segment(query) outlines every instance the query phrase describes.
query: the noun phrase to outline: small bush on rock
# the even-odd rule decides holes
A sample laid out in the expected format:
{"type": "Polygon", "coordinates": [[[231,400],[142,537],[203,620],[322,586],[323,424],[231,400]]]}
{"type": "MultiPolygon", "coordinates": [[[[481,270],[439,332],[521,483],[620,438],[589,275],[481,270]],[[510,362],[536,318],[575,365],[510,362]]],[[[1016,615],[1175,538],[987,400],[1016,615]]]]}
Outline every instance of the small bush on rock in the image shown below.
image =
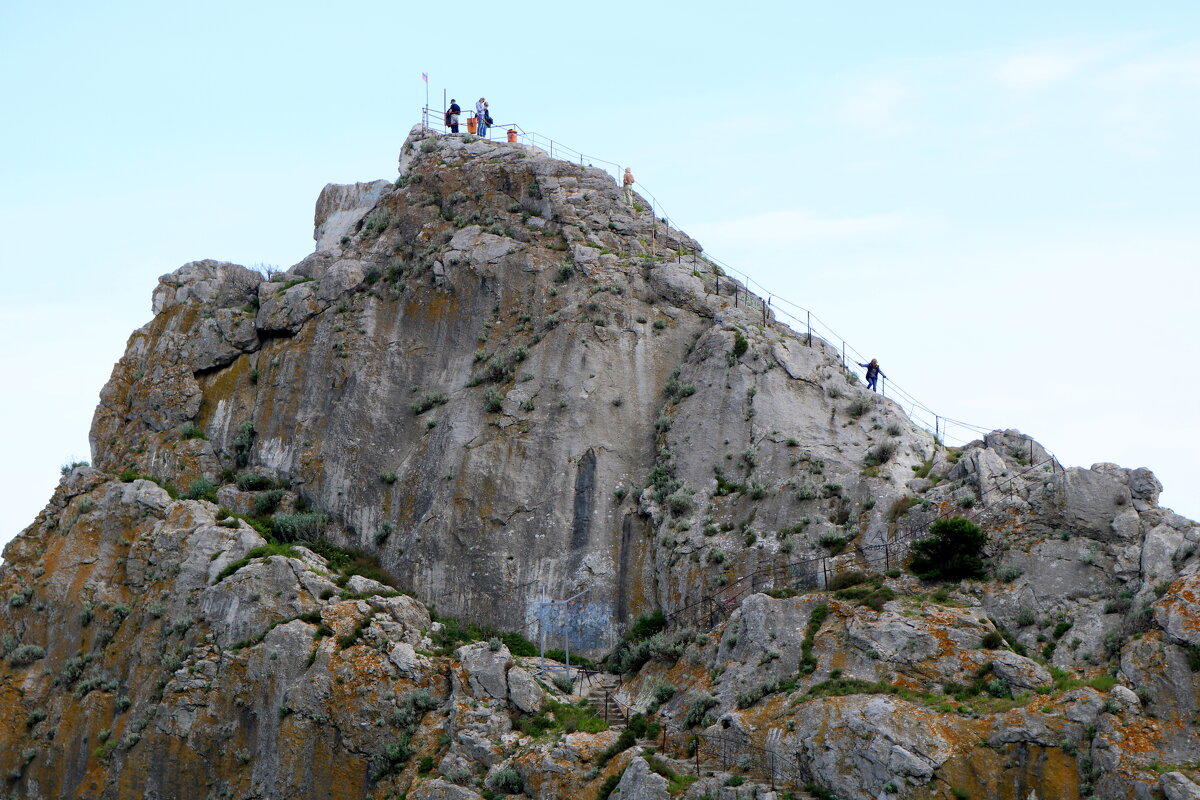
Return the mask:
{"type": "Polygon", "coordinates": [[[524,781],[516,769],[509,767],[497,771],[491,776],[490,783],[493,790],[503,794],[521,794],[524,790],[524,781]]]}
{"type": "Polygon", "coordinates": [[[981,556],[987,535],[976,525],[963,517],[952,517],[935,521],[929,529],[930,536],[913,542],[911,549],[912,559],[910,570],[924,580],[958,580],[984,577],[984,571],[981,556]]]}

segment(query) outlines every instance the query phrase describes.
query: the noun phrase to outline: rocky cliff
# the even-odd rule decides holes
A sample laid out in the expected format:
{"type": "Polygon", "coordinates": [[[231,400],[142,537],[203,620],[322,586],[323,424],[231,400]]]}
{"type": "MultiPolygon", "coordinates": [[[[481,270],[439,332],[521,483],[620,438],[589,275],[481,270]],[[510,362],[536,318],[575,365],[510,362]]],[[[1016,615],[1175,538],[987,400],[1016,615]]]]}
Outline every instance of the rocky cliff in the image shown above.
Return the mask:
{"type": "Polygon", "coordinates": [[[151,322],[134,333],[102,394],[91,431],[92,465],[69,469],[46,510],[4,551],[0,769],[16,797],[361,797],[468,798],[507,793],[542,797],[769,797],[809,791],[847,798],[1195,797],[1200,617],[1196,604],[1198,525],[1157,506],[1159,484],[1147,469],[1065,468],[1027,435],[1000,430],[961,449],[945,449],[890,401],[864,389],[825,342],[796,335],[704,258],[698,243],[624,199],[610,175],[524,147],[414,131],[403,147],[398,181],[326,187],[317,204],[314,254],[284,273],[264,275],[227,262],[195,261],[159,279],[151,322]],[[987,532],[987,578],[933,585],[902,572],[908,541],[948,515],[972,518],[987,532]],[[609,665],[627,675],[608,701],[617,715],[641,714],[621,737],[575,704],[592,684],[551,679],[522,638],[542,635],[597,659],[619,646],[609,665]],[[546,602],[577,595],[567,623],[546,602]]]}

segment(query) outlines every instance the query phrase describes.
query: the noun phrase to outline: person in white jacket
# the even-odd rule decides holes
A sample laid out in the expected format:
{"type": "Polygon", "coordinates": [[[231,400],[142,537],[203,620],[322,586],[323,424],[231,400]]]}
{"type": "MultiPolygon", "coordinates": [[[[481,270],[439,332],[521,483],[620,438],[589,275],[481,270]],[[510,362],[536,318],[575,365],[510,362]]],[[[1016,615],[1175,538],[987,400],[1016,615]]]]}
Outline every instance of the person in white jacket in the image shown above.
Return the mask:
{"type": "Polygon", "coordinates": [[[482,138],[486,138],[488,114],[487,113],[487,103],[485,98],[481,97],[475,107],[477,123],[477,135],[482,138]]]}

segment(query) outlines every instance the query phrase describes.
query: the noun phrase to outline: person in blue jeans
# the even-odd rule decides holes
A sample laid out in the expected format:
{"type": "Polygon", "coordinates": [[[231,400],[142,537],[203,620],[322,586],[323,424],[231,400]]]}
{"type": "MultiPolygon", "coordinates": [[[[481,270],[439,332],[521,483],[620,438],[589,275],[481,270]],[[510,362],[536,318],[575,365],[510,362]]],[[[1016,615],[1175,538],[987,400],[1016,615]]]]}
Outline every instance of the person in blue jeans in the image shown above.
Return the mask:
{"type": "Polygon", "coordinates": [[[481,138],[486,138],[488,117],[487,112],[487,103],[485,98],[481,97],[475,107],[477,123],[477,135],[481,138]]]}
{"type": "Polygon", "coordinates": [[[877,381],[880,375],[886,378],[886,374],[882,373],[877,360],[873,358],[870,362],[865,364],[860,362],[855,362],[860,366],[866,368],[866,373],[867,387],[873,391],[877,391],[876,387],[877,381]]]}

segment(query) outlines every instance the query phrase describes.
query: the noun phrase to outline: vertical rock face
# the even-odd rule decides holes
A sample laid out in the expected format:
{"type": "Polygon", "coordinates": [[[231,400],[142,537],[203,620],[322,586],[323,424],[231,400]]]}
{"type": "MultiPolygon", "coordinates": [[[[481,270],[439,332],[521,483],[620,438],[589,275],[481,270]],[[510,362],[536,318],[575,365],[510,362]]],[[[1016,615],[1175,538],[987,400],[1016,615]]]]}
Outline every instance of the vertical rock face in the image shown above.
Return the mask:
{"type": "Polygon", "coordinates": [[[609,646],[629,615],[656,605],[675,606],[718,578],[693,557],[703,546],[722,544],[745,569],[787,558],[773,534],[806,514],[814,520],[797,552],[850,521],[870,541],[884,536],[887,511],[910,469],[933,453],[933,442],[892,404],[854,384],[829,346],[805,343],[758,308],[747,308],[745,294],[698,255],[694,241],[624,202],[614,181],[602,171],[556,161],[531,148],[417,135],[407,142],[408,166],[398,182],[325,187],[317,209],[318,253],[270,280],[235,265],[197,261],[159,280],[153,321],[134,334],[103,395],[91,433],[97,468],[136,471],[180,486],[248,469],[285,484],[332,518],[337,542],[373,552],[405,588],[446,611],[530,631],[538,601],[588,590],[577,647],[596,652],[609,646]],[[888,457],[869,477],[861,474],[872,447],[888,447],[888,457]],[[706,537],[704,527],[741,522],[749,514],[752,525],[706,537]],[[753,533],[763,541],[745,552],[737,543],[753,533]]]}
{"type": "Polygon", "coordinates": [[[816,786],[845,798],[1191,797],[1197,791],[1200,527],[1156,504],[1161,487],[1148,469],[1066,468],[1021,432],[996,431],[960,449],[944,448],[888,400],[860,386],[828,344],[798,337],[705,259],[694,241],[623,198],[611,176],[525,147],[415,131],[403,147],[400,180],[325,187],[315,211],[316,252],[284,273],[265,275],[220,261],[193,262],[158,280],[151,321],[134,333],[101,396],[91,430],[94,466],[70,470],[38,519],[6,548],[0,583],[0,771],[15,797],[483,797],[709,797],[816,786]],[[630,673],[606,702],[648,714],[663,726],[653,754],[587,716],[510,632],[540,634],[596,658],[632,633],[609,663],[630,673]],[[908,541],[952,514],[978,522],[987,534],[985,577],[937,586],[901,572],[908,541]],[[681,610],[660,633],[640,613],[681,610]],[[569,611],[546,602],[572,596],[569,611]]]}

